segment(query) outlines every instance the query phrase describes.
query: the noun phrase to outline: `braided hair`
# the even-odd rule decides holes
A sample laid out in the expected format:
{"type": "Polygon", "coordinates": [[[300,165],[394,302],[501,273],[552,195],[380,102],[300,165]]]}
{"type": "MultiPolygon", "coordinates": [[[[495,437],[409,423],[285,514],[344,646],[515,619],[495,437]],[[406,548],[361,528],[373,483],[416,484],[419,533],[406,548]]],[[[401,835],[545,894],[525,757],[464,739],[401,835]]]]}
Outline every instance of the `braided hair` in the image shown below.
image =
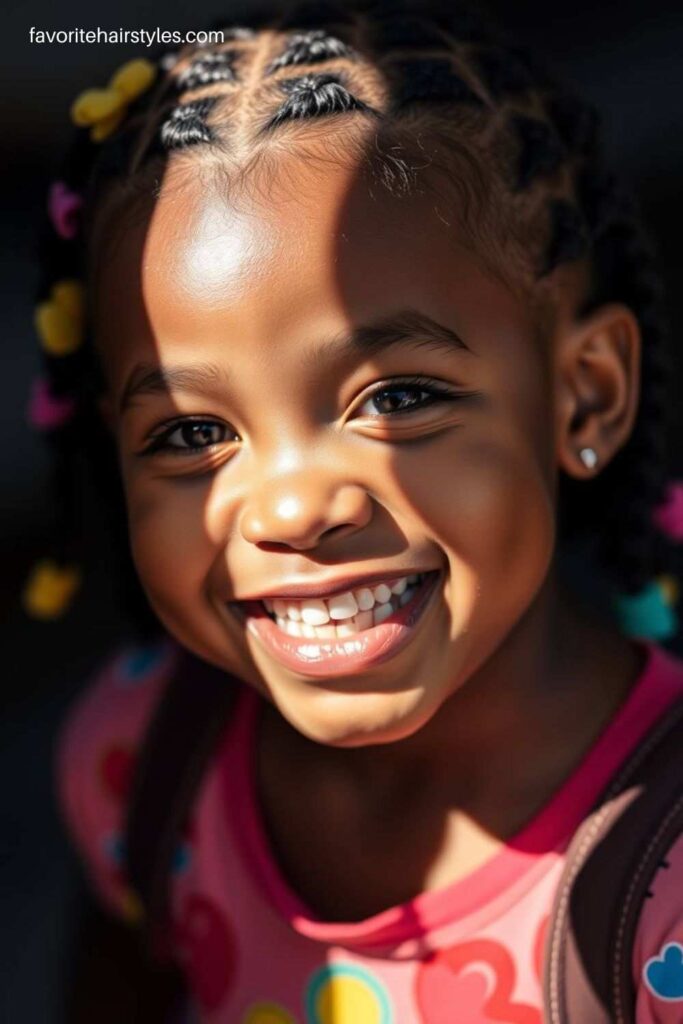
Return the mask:
{"type": "MultiPolygon", "coordinates": [[[[282,13],[223,30],[223,42],[156,57],[150,77],[155,80],[131,98],[124,87],[124,111],[85,114],[56,186],[63,200],[43,242],[42,320],[44,375],[41,386],[52,413],[42,423],[54,452],[56,520],[53,564],[64,571],[82,560],[84,465],[91,464],[116,511],[110,523],[125,551],[123,500],[112,447],[95,412],[98,389],[102,385],[82,303],[66,327],[76,331],[78,344],[63,343],[46,310],[52,302],[66,315],[76,282],[89,272],[84,224],[91,225],[111,199],[115,209],[150,195],[164,161],[214,160],[240,170],[274,141],[303,146],[311,122],[333,126],[347,140],[371,136],[373,167],[386,187],[397,192],[411,187],[410,161],[402,156],[428,137],[436,143],[434,161],[456,186],[464,229],[490,267],[532,293],[558,266],[585,258],[590,268],[590,289],[579,316],[606,302],[624,302],[636,315],[642,332],[641,400],[632,434],[618,455],[589,483],[561,477],[560,528],[562,538],[583,535],[594,537],[597,555],[624,602],[652,602],[651,581],[672,564],[673,553],[652,520],[665,499],[666,332],[653,248],[640,221],[635,201],[604,165],[595,110],[564,89],[534,57],[504,40],[488,21],[460,4],[444,7],[428,0],[355,0],[355,3],[304,2],[282,13]],[[103,445],[111,445],[111,462],[102,469],[103,445]]],[[[143,632],[159,629],[135,579],[129,555],[125,559],[128,594],[143,632]]],[[[658,591],[658,602],[671,605],[671,584],[658,591]]]]}

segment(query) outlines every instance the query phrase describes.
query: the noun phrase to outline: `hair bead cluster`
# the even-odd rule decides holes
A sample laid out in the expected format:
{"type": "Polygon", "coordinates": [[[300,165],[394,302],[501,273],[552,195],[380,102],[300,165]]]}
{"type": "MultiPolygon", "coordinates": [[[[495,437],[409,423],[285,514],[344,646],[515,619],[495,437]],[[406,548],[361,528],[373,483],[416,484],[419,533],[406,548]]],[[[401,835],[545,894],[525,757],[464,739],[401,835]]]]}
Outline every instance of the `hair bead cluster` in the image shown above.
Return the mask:
{"type": "Polygon", "coordinates": [[[88,89],[78,95],[71,108],[72,121],[79,127],[89,127],[92,141],[101,142],[110,136],[121,124],[131,103],[146,91],[152,84],[156,76],[156,67],[148,60],[138,59],[129,62],[120,67],[104,89],[88,89]]]}
{"type": "Polygon", "coordinates": [[[84,341],[85,331],[85,298],[82,284],[78,280],[64,279],[54,283],[51,288],[49,297],[38,305],[35,314],[35,326],[43,348],[50,355],[59,357],[68,355],[76,351],[84,341]]]}
{"type": "Polygon", "coordinates": [[[80,226],[80,215],[83,203],[82,196],[70,189],[63,181],[55,181],[50,187],[48,198],[48,214],[52,225],[57,235],[64,240],[71,240],[75,238],[80,226]]]}
{"type": "MultiPolygon", "coordinates": [[[[242,146],[266,144],[269,133],[285,133],[288,125],[340,114],[370,117],[378,132],[407,125],[406,139],[432,125],[459,143],[459,111],[466,113],[467,142],[484,175],[496,173],[521,230],[538,249],[529,254],[535,277],[544,277],[563,264],[588,256],[594,283],[582,313],[608,301],[625,302],[636,314],[643,334],[641,403],[632,436],[622,452],[587,483],[562,479],[560,497],[563,522],[573,531],[597,535],[600,558],[615,584],[617,613],[626,632],[663,638],[675,629],[676,584],[668,569],[683,538],[683,483],[667,485],[663,448],[666,333],[653,254],[632,199],[603,165],[599,142],[599,120],[592,107],[562,89],[537,58],[501,41],[480,12],[463,4],[446,5],[433,0],[306,0],[277,17],[224,28],[223,46],[190,48],[124,64],[105,85],[79,93],[70,111],[78,130],[63,170],[50,189],[44,282],[34,320],[45,365],[32,389],[27,410],[31,424],[48,435],[55,455],[56,535],[54,555],[38,564],[23,595],[26,610],[44,619],[53,617],[68,604],[80,581],[79,514],[74,485],[83,417],[92,425],[96,387],[80,276],[83,268],[83,213],[96,207],[102,188],[114,180],[133,180],[153,160],[172,160],[179,150],[202,154],[240,112],[242,146]],[[260,81],[246,72],[263,40],[261,27],[272,33],[271,50],[260,63],[260,81]],[[388,81],[386,99],[372,88],[370,70],[388,81]]],[[[145,617],[145,603],[129,566],[130,600],[145,617]]],[[[384,178],[388,187],[397,187],[388,168],[384,178]]]]}
{"type": "Polygon", "coordinates": [[[683,543],[683,482],[673,482],[668,485],[664,502],[655,509],[654,516],[654,521],[659,530],[676,542],[683,543]]]}

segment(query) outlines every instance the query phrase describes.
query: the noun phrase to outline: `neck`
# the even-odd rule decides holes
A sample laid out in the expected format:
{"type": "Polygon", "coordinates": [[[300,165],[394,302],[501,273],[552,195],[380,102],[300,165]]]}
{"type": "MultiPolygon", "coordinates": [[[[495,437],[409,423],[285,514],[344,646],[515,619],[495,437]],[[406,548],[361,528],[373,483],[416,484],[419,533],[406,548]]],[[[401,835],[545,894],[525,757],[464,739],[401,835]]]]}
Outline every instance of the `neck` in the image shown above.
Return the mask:
{"type": "Polygon", "coordinates": [[[414,735],[394,743],[341,751],[346,770],[360,784],[378,794],[395,792],[403,786],[414,791],[417,778],[421,792],[428,791],[433,799],[470,808],[479,817],[477,804],[499,806],[507,788],[514,795],[533,786],[562,780],[597,737],[631,687],[642,667],[640,653],[613,628],[582,608],[553,578],[549,577],[535,601],[501,645],[441,707],[431,720],[414,735]]]}

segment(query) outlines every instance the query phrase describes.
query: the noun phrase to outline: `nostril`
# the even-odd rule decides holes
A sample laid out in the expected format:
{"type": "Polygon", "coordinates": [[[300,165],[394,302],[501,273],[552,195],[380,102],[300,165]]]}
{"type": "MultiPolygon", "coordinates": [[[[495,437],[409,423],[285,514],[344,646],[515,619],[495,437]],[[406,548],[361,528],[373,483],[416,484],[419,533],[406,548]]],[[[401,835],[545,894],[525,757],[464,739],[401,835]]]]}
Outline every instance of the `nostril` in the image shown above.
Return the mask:
{"type": "Polygon", "coordinates": [[[286,542],[280,541],[272,541],[264,540],[255,542],[261,551],[277,553],[294,549],[295,550],[306,550],[322,542],[331,538],[344,535],[347,531],[352,531],[356,528],[351,524],[339,524],[325,530],[316,536],[315,539],[304,539],[297,541],[293,538],[286,542]]]}
{"type": "Polygon", "coordinates": [[[351,524],[339,524],[326,529],[320,536],[326,538],[334,536],[354,528],[351,524]]]}
{"type": "Polygon", "coordinates": [[[290,550],[293,548],[297,548],[297,544],[272,541],[264,541],[255,542],[257,547],[264,552],[269,552],[278,553],[290,550]]]}

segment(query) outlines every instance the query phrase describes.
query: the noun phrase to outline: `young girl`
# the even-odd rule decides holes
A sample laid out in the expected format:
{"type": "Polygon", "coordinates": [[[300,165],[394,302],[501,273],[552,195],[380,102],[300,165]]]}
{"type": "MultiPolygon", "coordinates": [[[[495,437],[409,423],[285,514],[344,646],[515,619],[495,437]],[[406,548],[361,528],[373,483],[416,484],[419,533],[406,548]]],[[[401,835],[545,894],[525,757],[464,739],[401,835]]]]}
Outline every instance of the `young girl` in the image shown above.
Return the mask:
{"type": "MultiPolygon", "coordinates": [[[[35,388],[33,419],[50,432],[64,476],[71,472],[70,452],[89,445],[101,472],[109,452],[90,411],[96,407],[116,446],[135,570],[164,638],[119,652],[68,716],[57,750],[58,785],[66,820],[102,902],[113,916],[135,922],[141,910],[127,878],[123,830],[135,756],[184,649],[221,671],[236,700],[194,798],[172,866],[170,944],[197,1020],[219,1024],[472,1024],[487,1021],[538,1024],[544,1019],[542,977],[548,920],[570,840],[618,769],[683,693],[683,665],[649,639],[671,634],[673,589],[663,535],[680,535],[681,489],[667,488],[661,452],[664,367],[658,281],[632,205],[601,164],[595,113],[470,13],[370,0],[353,5],[307,4],[255,27],[226,29],[223,42],[128,65],[73,104],[80,137],[62,179],[52,188],[48,278],[36,317],[49,375],[35,388]],[[621,630],[569,592],[557,558],[572,538],[588,538],[620,597],[621,630]]],[[[631,965],[638,1023],[683,1021],[683,841],[677,841],[654,877],[639,922],[631,965]]],[[[25,597],[33,613],[52,616],[76,585],[68,507],[58,559],[41,565],[25,597]]],[[[98,1020],[117,997],[101,990],[98,1020]]]]}

